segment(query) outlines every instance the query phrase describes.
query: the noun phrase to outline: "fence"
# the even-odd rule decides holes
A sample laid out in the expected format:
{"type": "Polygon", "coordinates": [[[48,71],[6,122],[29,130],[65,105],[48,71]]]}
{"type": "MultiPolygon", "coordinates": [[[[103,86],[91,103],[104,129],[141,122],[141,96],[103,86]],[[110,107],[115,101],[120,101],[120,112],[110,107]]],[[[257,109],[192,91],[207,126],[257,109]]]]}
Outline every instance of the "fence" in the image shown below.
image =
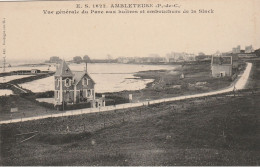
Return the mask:
{"type": "MultiPolygon", "coordinates": [[[[158,116],[158,114],[172,116],[177,121],[182,121],[178,119],[179,113],[190,114],[196,111],[203,112],[210,108],[216,108],[227,104],[227,98],[233,98],[233,94],[231,93],[222,94],[208,97],[202,97],[194,99],[189,99],[178,101],[153,104],[147,102],[141,104],[141,107],[132,108],[131,107],[127,108],[125,107],[121,111],[118,106],[110,106],[103,108],[89,109],[91,114],[84,114],[87,110],[78,110],[77,113],[74,111],[69,111],[65,113],[60,113],[64,115],[63,117],[55,117],[55,113],[48,118],[35,121],[31,121],[21,122],[14,124],[7,124],[2,126],[3,129],[10,129],[10,127],[17,130],[21,133],[26,133],[34,131],[38,131],[44,138],[50,134],[58,132],[57,134],[75,134],[82,135],[113,126],[120,127],[117,125],[123,125],[132,122],[146,121],[154,115],[158,116]],[[112,110],[109,112],[104,112],[109,110],[108,109],[112,110]],[[120,110],[115,109],[116,108],[120,110]]],[[[253,98],[255,97],[259,97],[259,94],[251,96],[251,92],[247,90],[239,93],[238,100],[243,94],[249,95],[253,98]]],[[[133,107],[136,105],[133,102],[133,107]]]]}

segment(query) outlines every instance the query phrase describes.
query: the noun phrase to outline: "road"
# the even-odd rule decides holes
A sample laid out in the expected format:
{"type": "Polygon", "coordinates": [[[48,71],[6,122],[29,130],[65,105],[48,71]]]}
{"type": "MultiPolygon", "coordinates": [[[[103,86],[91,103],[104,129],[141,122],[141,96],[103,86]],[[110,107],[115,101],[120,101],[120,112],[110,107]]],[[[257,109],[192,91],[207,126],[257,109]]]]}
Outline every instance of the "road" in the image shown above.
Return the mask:
{"type": "MultiPolygon", "coordinates": [[[[117,109],[121,109],[137,107],[141,106],[146,105],[148,104],[148,102],[140,102],[136,103],[130,103],[122,104],[114,106],[109,106],[97,108],[90,108],[75,110],[71,110],[64,113],[52,114],[47,115],[30,117],[17,119],[10,120],[0,121],[0,124],[5,124],[19,122],[20,122],[43,119],[53,117],[57,117],[68,116],[84,114],[89,113],[100,112],[109,111],[117,109]]],[[[234,90],[234,87],[238,90],[244,89],[249,78],[252,67],[252,63],[247,63],[246,69],[245,69],[243,73],[239,78],[239,79],[235,81],[232,85],[226,88],[220,90],[204,93],[196,94],[192,95],[188,95],[162,99],[154,100],[149,101],[149,102],[149,104],[155,104],[160,103],[172,101],[176,101],[181,100],[208,96],[231,92],[234,90]]]]}
{"type": "Polygon", "coordinates": [[[7,83],[18,89],[22,92],[24,93],[28,93],[29,92],[25,90],[17,86],[18,85],[7,83]]]}

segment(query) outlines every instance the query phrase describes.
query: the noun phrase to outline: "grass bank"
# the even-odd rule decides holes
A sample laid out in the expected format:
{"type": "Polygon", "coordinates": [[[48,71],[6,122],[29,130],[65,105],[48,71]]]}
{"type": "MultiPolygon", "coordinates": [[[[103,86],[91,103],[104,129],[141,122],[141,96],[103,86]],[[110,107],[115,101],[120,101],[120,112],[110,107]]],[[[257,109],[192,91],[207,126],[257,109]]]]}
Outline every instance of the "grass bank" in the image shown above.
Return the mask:
{"type": "MultiPolygon", "coordinates": [[[[133,95],[133,102],[137,102],[142,101],[158,99],[170,97],[174,97],[183,95],[187,95],[200,93],[212,91],[227,87],[232,83],[231,77],[217,78],[213,78],[211,75],[211,67],[210,62],[194,62],[191,64],[187,64],[183,66],[180,66],[173,70],[159,70],[141,71],[135,74],[136,77],[140,77],[142,79],[151,79],[155,80],[151,83],[147,84],[146,88],[141,90],[131,91],[125,91],[110,93],[104,93],[107,95],[112,95],[122,97],[127,99],[130,93],[133,95]],[[183,72],[185,78],[179,78],[183,72]]],[[[242,73],[245,68],[245,63],[241,63],[239,70],[237,72],[238,74],[242,73]]]]}
{"type": "Polygon", "coordinates": [[[1,125],[1,165],[116,165],[255,165],[259,164],[259,142],[260,137],[259,130],[259,114],[260,92],[245,92],[235,97],[225,95],[171,102],[141,107],[130,109],[118,110],[102,113],[96,113],[58,118],[52,118],[40,120],[5,125],[1,125]],[[27,142],[19,143],[30,136],[16,136],[17,134],[30,132],[38,130],[39,134],[27,142]]]}

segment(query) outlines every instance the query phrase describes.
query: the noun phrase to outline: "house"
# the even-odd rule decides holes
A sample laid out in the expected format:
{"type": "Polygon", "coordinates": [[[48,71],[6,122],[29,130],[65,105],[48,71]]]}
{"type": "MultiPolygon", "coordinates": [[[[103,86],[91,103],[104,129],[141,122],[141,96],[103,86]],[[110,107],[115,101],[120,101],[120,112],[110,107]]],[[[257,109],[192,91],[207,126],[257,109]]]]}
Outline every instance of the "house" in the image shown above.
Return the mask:
{"type": "Polygon", "coordinates": [[[55,85],[55,93],[54,91],[55,106],[62,106],[60,105],[65,104],[86,103],[90,103],[92,108],[96,106],[95,99],[95,83],[93,79],[90,76],[87,71],[87,63],[86,65],[86,69],[83,71],[71,71],[70,69],[64,60],[63,60],[57,69],[55,75],[54,73],[55,85]]]}
{"type": "Polygon", "coordinates": [[[233,54],[240,53],[241,52],[241,48],[239,44],[237,47],[232,48],[232,52],[233,54]]]}
{"type": "Polygon", "coordinates": [[[238,68],[239,64],[239,59],[238,54],[228,53],[223,55],[226,56],[231,56],[232,58],[232,67],[234,68],[238,68]]]}
{"type": "Polygon", "coordinates": [[[211,64],[212,76],[215,77],[219,77],[232,76],[232,56],[212,56],[211,64]]]}
{"type": "Polygon", "coordinates": [[[36,69],[31,69],[31,73],[36,74],[42,72],[40,70],[36,69]]]}
{"type": "Polygon", "coordinates": [[[249,46],[245,46],[245,53],[253,53],[254,51],[253,46],[251,45],[249,46]]]}

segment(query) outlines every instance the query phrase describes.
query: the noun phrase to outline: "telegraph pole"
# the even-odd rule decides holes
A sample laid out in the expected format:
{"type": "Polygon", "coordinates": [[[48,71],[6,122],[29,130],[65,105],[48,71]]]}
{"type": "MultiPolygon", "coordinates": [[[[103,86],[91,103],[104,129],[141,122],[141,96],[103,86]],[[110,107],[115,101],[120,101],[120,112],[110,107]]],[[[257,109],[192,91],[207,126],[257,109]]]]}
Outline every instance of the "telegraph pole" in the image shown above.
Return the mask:
{"type": "MultiPolygon", "coordinates": [[[[6,56],[4,54],[3,59],[3,73],[5,73],[6,63],[6,56]]],[[[5,83],[5,75],[3,78],[3,83],[5,83]]]]}
{"type": "Polygon", "coordinates": [[[6,56],[4,54],[3,59],[3,72],[5,72],[6,64],[6,56]]]}

